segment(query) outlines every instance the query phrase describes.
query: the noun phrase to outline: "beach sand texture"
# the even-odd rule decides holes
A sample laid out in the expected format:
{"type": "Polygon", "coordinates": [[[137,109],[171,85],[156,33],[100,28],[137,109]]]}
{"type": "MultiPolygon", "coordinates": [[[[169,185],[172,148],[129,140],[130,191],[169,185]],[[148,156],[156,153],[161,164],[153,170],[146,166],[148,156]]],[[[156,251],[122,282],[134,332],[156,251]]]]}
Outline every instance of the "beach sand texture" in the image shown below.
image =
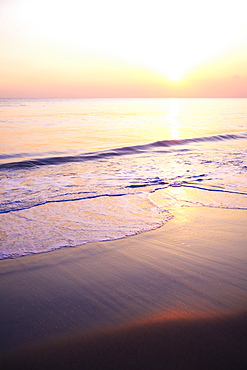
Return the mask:
{"type": "Polygon", "coordinates": [[[247,219],[245,210],[234,210],[205,207],[182,207],[170,210],[174,217],[161,228],[135,236],[114,241],[88,244],[74,248],[65,248],[47,253],[0,261],[1,281],[0,291],[1,297],[0,313],[1,339],[1,362],[4,369],[211,369],[244,369],[247,365],[247,250],[247,219]]]}

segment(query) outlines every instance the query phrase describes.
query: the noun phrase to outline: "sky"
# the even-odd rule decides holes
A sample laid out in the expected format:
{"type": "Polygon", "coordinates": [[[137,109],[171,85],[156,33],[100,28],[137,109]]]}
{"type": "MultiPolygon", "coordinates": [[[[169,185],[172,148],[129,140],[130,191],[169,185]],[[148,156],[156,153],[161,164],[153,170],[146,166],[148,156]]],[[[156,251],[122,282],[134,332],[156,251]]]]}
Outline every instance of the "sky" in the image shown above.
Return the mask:
{"type": "Polygon", "coordinates": [[[247,0],[151,0],[0,0],[0,98],[102,97],[247,97],[247,0]]]}

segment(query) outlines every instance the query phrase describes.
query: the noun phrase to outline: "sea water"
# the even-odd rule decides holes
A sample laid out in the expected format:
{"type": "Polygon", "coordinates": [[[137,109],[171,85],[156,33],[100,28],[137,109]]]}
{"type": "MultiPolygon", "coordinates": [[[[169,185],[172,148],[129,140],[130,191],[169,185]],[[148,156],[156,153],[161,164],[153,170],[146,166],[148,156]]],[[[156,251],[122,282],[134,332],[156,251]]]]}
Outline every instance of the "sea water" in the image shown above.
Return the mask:
{"type": "Polygon", "coordinates": [[[196,207],[247,209],[247,99],[0,99],[0,259],[18,257],[33,253],[41,253],[64,247],[73,247],[93,241],[114,240],[160,227],[172,219],[172,207],[196,207]]]}

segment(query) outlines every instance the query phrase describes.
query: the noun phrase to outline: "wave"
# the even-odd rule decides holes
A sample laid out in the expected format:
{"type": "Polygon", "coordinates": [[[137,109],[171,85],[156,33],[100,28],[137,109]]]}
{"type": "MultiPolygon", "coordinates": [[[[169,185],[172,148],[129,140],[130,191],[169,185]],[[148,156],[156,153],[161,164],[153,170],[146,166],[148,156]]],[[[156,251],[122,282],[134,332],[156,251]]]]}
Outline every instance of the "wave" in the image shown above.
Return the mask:
{"type": "MultiPolygon", "coordinates": [[[[29,169],[35,167],[57,165],[74,162],[79,162],[102,159],[109,157],[128,155],[135,154],[139,154],[148,151],[156,150],[162,148],[169,148],[188,144],[218,141],[245,139],[247,138],[247,132],[239,134],[225,134],[208,136],[175,140],[168,140],[156,141],[151,143],[138,145],[121,147],[97,152],[84,153],[80,155],[68,156],[57,156],[41,158],[36,158],[28,160],[4,163],[0,164],[0,170],[8,170],[29,169]]],[[[19,157],[16,154],[15,157],[19,157]]]]}
{"type": "MultiPolygon", "coordinates": [[[[178,181],[172,182],[163,181],[162,179],[157,178],[143,183],[137,184],[128,185],[124,187],[122,192],[116,193],[112,193],[90,194],[86,195],[87,192],[82,192],[67,194],[69,197],[67,198],[65,193],[63,196],[66,196],[61,199],[48,199],[41,201],[34,201],[30,203],[26,203],[19,200],[14,201],[10,204],[8,204],[6,209],[6,204],[2,204],[2,208],[0,205],[0,214],[22,211],[28,209],[41,206],[48,204],[62,203],[73,202],[92,199],[107,197],[108,198],[117,197],[121,197],[129,195],[128,189],[139,188],[149,188],[148,193],[153,193],[159,190],[163,190],[170,187],[183,187],[192,188],[205,191],[213,192],[226,193],[236,195],[242,195],[247,196],[247,192],[218,188],[214,186],[200,186],[192,182],[183,181],[179,182],[178,181]]],[[[239,209],[246,209],[246,207],[236,207],[239,209]]]]}

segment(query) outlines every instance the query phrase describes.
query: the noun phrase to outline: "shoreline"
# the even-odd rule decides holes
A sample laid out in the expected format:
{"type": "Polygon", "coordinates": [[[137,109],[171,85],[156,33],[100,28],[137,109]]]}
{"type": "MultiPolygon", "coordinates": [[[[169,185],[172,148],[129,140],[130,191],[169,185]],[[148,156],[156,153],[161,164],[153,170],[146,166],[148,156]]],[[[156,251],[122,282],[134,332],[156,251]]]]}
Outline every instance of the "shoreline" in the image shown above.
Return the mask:
{"type": "MultiPolygon", "coordinates": [[[[180,207],[172,210],[174,217],[161,228],[118,240],[86,244],[73,248],[64,248],[47,253],[0,261],[1,279],[1,302],[0,317],[2,332],[2,343],[0,352],[7,363],[24,348],[30,361],[33,353],[42,353],[43,348],[58,348],[50,356],[63,348],[65,364],[70,357],[62,343],[67,343],[71,335],[76,349],[81,342],[91,344],[91,352],[99,348],[90,338],[98,335],[104,343],[110,331],[120,339],[115,361],[109,359],[109,363],[116,364],[121,357],[121,347],[127,344],[126,331],[135,337],[136,330],[128,329],[137,326],[137,332],[144,330],[147,341],[157,333],[158,328],[162,327],[163,342],[167,331],[171,330],[175,342],[180,340],[178,334],[185,323],[189,323],[188,337],[197,338],[197,330],[205,330],[207,321],[217,339],[227,337],[227,331],[231,326],[230,321],[234,323],[222,351],[228,351],[233,342],[230,338],[231,331],[239,352],[231,352],[232,358],[241,352],[241,343],[235,328],[246,328],[247,294],[247,255],[246,251],[247,227],[246,210],[239,210],[198,207],[180,207]],[[211,320],[222,321],[224,330],[210,324],[211,320]],[[173,329],[167,329],[167,324],[173,320],[173,329]]],[[[202,353],[208,353],[203,344],[202,353]]]]}

